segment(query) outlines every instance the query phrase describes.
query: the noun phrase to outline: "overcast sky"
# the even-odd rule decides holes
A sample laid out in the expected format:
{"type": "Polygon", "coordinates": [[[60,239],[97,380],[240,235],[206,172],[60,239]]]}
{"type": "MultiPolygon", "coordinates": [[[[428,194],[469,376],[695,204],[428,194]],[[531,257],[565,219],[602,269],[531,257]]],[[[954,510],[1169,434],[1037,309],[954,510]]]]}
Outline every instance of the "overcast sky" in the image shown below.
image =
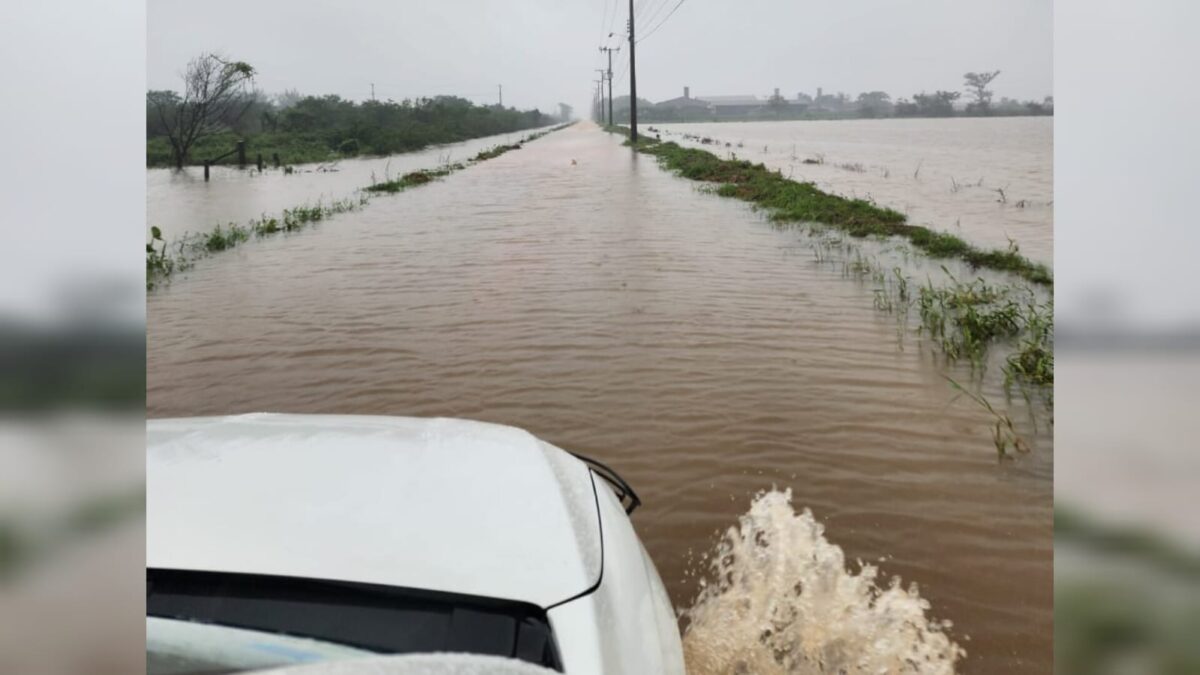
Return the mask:
{"type": "MultiPolygon", "coordinates": [[[[327,2],[284,0],[151,0],[148,5],[148,86],[177,89],[185,62],[203,50],[218,50],[257,67],[259,88],[272,93],[288,88],[314,94],[332,93],[355,99],[369,98],[372,81],[380,99],[456,93],[479,102],[495,103],[498,83],[504,86],[504,104],[552,110],[560,100],[582,108],[590,101],[594,69],[602,66],[601,43],[622,44],[629,0],[344,0],[327,2]]],[[[1052,93],[1052,0],[683,0],[635,0],[638,34],[646,37],[637,47],[639,96],[656,101],[680,95],[687,84],[694,95],[743,94],[769,95],[776,86],[790,97],[801,91],[857,92],[879,89],[904,98],[922,90],[961,89],[964,71],[1002,70],[993,86],[998,96],[1037,100],[1052,93]]],[[[614,57],[614,74],[626,73],[628,46],[614,57]]],[[[617,93],[628,93],[628,77],[615,80],[617,93]]]]}

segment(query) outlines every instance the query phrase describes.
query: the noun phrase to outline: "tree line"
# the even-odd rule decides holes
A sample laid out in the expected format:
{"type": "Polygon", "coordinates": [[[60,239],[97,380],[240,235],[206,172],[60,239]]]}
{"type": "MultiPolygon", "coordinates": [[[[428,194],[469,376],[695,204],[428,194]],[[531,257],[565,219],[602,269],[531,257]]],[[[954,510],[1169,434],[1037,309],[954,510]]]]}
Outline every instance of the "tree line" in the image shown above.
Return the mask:
{"type": "Polygon", "coordinates": [[[461,97],[443,96],[416,99],[354,102],[335,95],[306,96],[292,90],[271,97],[253,88],[254,68],[245,62],[234,61],[218,54],[203,54],[189,62],[183,76],[183,91],[152,90],[147,93],[147,165],[181,167],[201,163],[229,154],[238,140],[245,140],[250,155],[278,156],[282,163],[315,162],[362,154],[380,155],[417,150],[431,145],[546,126],[555,120],[541,111],[477,105],[461,97]]]}

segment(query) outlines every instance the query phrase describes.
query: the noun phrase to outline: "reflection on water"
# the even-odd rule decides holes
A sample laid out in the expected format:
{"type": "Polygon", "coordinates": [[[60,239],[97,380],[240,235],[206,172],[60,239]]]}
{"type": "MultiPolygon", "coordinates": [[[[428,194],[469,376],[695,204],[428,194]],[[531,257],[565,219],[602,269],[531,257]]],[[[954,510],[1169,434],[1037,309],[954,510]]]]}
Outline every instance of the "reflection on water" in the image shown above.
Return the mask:
{"type": "Polygon", "coordinates": [[[740,158],[763,163],[798,180],[812,181],[826,191],[875,201],[908,214],[911,222],[954,233],[978,245],[1006,249],[1011,238],[1028,258],[1053,265],[1053,117],[1008,117],[998,118],[901,119],[687,124],[655,125],[664,132],[663,139],[698,146],[697,142],[681,138],[685,134],[716,139],[719,144],[701,146],[723,156],[731,152],[740,158]]]}
{"type": "MultiPolygon", "coordinates": [[[[1051,447],[1048,429],[1039,432],[1037,453],[1013,463],[997,464],[984,411],[954,397],[934,360],[914,336],[900,349],[895,319],[873,309],[871,289],[815,263],[804,234],[774,230],[744,204],[704,194],[589,125],[578,125],[424,187],[373,201],[366,209],[209,258],[148,298],[148,415],[154,417],[260,411],[458,416],[520,426],[561,447],[588,454],[618,467],[647,503],[633,519],[677,606],[689,607],[697,592],[692,555],[710,549],[760,490],[776,486],[816,513],[848,559],[879,560],[882,570],[919,584],[935,618],[954,620],[951,638],[971,651],[961,670],[978,673],[1046,672],[1051,662],[1051,447]]],[[[261,207],[253,201],[220,207],[250,218],[261,207]]]]}

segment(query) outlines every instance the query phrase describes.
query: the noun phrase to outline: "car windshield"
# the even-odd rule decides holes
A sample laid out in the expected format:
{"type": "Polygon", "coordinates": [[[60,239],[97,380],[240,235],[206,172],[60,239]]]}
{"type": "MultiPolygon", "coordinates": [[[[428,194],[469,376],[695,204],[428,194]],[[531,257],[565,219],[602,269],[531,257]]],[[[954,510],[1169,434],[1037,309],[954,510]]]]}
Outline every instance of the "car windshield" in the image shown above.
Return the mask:
{"type": "Polygon", "coordinates": [[[193,621],[148,617],[146,627],[147,675],[200,675],[255,670],[339,659],[372,656],[371,652],[317,640],[261,631],[199,623],[193,621]]]}
{"type": "Polygon", "coordinates": [[[508,657],[561,671],[562,667],[548,619],[541,608],[524,603],[414,589],[345,582],[261,575],[153,569],[147,571],[147,629],[148,671],[153,674],[174,675],[228,672],[376,654],[454,652],[508,657]]]}

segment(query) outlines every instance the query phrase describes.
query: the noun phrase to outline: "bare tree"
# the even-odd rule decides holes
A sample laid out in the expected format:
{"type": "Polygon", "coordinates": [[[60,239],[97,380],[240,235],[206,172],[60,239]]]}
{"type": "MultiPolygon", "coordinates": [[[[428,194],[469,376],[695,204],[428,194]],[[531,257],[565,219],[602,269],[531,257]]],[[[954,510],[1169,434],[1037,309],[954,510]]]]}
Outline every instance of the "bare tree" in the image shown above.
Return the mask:
{"type": "Polygon", "coordinates": [[[171,145],[177,168],[182,168],[197,141],[220,130],[231,120],[236,121],[256,99],[244,95],[255,73],[254,68],[245,62],[229,60],[219,54],[204,53],[190,61],[183,76],[185,86],[182,98],[170,92],[148,92],[147,97],[148,103],[155,111],[171,145]]]}
{"type": "Polygon", "coordinates": [[[298,90],[294,89],[286,89],[282,92],[275,95],[274,101],[276,106],[281,110],[292,107],[305,98],[298,90]]]}
{"type": "Polygon", "coordinates": [[[993,92],[987,88],[991,81],[999,75],[1001,71],[997,71],[974,73],[976,72],[969,72],[964,75],[965,85],[969,92],[975,99],[973,105],[981,112],[986,112],[990,104],[993,92]]]}

